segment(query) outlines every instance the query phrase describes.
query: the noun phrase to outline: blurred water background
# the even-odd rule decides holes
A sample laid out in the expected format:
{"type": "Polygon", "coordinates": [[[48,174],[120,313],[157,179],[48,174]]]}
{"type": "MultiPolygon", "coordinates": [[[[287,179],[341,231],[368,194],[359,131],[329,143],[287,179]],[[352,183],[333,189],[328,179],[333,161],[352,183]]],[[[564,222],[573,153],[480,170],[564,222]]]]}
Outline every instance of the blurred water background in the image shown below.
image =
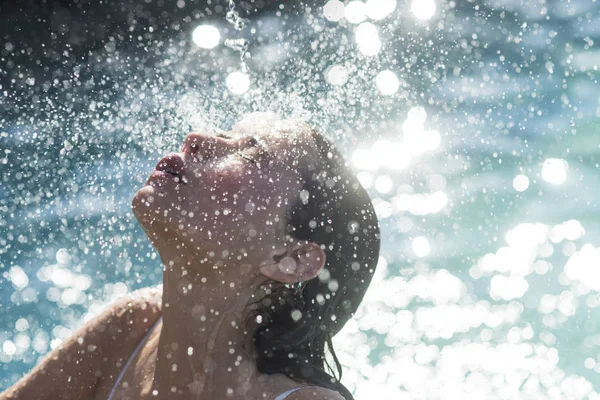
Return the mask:
{"type": "Polygon", "coordinates": [[[126,292],[161,282],[160,260],[130,211],[130,200],[163,154],[180,150],[184,135],[193,130],[226,130],[247,113],[261,111],[307,120],[337,144],[371,194],[382,225],[382,250],[377,275],[355,319],[333,340],[345,370],[343,381],[358,399],[600,399],[600,203],[600,97],[598,89],[600,6],[596,0],[490,0],[486,1],[406,0],[325,1],[321,2],[224,1],[208,2],[147,0],[105,4],[82,1],[28,2],[1,7],[0,82],[0,390],[9,387],[85,320],[97,314],[108,303],[126,292]]]}

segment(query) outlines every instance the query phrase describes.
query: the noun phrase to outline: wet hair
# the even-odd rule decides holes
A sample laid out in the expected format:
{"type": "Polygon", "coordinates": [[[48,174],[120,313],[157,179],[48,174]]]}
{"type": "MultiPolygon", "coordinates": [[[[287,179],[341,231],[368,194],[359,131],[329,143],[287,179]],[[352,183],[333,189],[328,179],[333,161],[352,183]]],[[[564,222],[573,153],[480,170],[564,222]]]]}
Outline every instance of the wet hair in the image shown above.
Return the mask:
{"type": "Polygon", "coordinates": [[[312,130],[312,137],[316,142],[322,156],[320,165],[307,165],[303,172],[304,184],[296,199],[287,209],[286,232],[295,239],[318,243],[326,254],[326,263],[320,275],[308,281],[285,285],[269,280],[267,295],[254,304],[253,319],[259,314],[262,322],[253,332],[253,338],[257,353],[257,370],[265,374],[281,373],[299,382],[306,382],[338,391],[346,399],[354,399],[348,389],[341,383],[342,369],[333,349],[332,339],[353,315],[363,298],[373,276],[379,254],[380,242],[380,232],[377,218],[367,192],[360,184],[343,158],[327,139],[312,130]],[[325,358],[325,345],[334,359],[337,375],[325,358]]]}

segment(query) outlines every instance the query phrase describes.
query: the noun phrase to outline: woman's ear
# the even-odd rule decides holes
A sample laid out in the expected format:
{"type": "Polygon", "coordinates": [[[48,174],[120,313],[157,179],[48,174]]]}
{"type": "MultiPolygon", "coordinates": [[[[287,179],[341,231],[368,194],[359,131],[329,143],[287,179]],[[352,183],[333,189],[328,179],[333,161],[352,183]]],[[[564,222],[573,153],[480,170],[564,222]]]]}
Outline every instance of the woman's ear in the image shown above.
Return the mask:
{"type": "Polygon", "coordinates": [[[260,272],[264,275],[273,280],[284,283],[293,283],[310,280],[318,275],[322,270],[325,264],[325,253],[320,246],[311,242],[303,245],[298,245],[281,256],[277,256],[265,263],[260,268],[260,272]]]}

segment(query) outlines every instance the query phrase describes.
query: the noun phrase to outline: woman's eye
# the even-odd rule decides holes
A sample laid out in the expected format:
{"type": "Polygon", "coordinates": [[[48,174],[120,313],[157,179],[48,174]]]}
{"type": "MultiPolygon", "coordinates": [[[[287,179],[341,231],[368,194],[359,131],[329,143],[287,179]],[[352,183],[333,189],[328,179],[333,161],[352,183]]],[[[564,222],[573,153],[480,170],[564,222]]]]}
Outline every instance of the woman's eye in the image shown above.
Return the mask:
{"type": "Polygon", "coordinates": [[[254,147],[258,145],[258,141],[254,137],[250,137],[247,141],[248,145],[254,147]]]}
{"type": "Polygon", "coordinates": [[[239,150],[238,154],[241,158],[245,159],[253,163],[256,163],[257,161],[255,156],[249,155],[244,153],[240,151],[239,150]]]}

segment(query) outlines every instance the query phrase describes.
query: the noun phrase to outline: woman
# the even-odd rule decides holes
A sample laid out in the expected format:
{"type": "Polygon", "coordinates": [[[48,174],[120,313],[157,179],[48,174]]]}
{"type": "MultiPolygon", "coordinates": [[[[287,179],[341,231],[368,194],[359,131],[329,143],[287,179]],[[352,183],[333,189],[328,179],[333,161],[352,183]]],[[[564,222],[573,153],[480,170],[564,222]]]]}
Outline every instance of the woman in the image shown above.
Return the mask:
{"type": "Polygon", "coordinates": [[[132,201],[133,212],[160,255],[164,272],[162,289],[144,289],[125,297],[88,323],[49,355],[29,374],[2,395],[0,399],[288,399],[352,399],[350,392],[340,383],[341,367],[334,355],[338,378],[324,359],[325,345],[333,352],[331,339],[355,312],[372,277],[379,254],[379,226],[368,195],[329,142],[306,125],[287,121],[271,121],[257,115],[235,126],[230,134],[211,135],[194,133],[187,135],[182,151],[164,157],[132,201]]]}

